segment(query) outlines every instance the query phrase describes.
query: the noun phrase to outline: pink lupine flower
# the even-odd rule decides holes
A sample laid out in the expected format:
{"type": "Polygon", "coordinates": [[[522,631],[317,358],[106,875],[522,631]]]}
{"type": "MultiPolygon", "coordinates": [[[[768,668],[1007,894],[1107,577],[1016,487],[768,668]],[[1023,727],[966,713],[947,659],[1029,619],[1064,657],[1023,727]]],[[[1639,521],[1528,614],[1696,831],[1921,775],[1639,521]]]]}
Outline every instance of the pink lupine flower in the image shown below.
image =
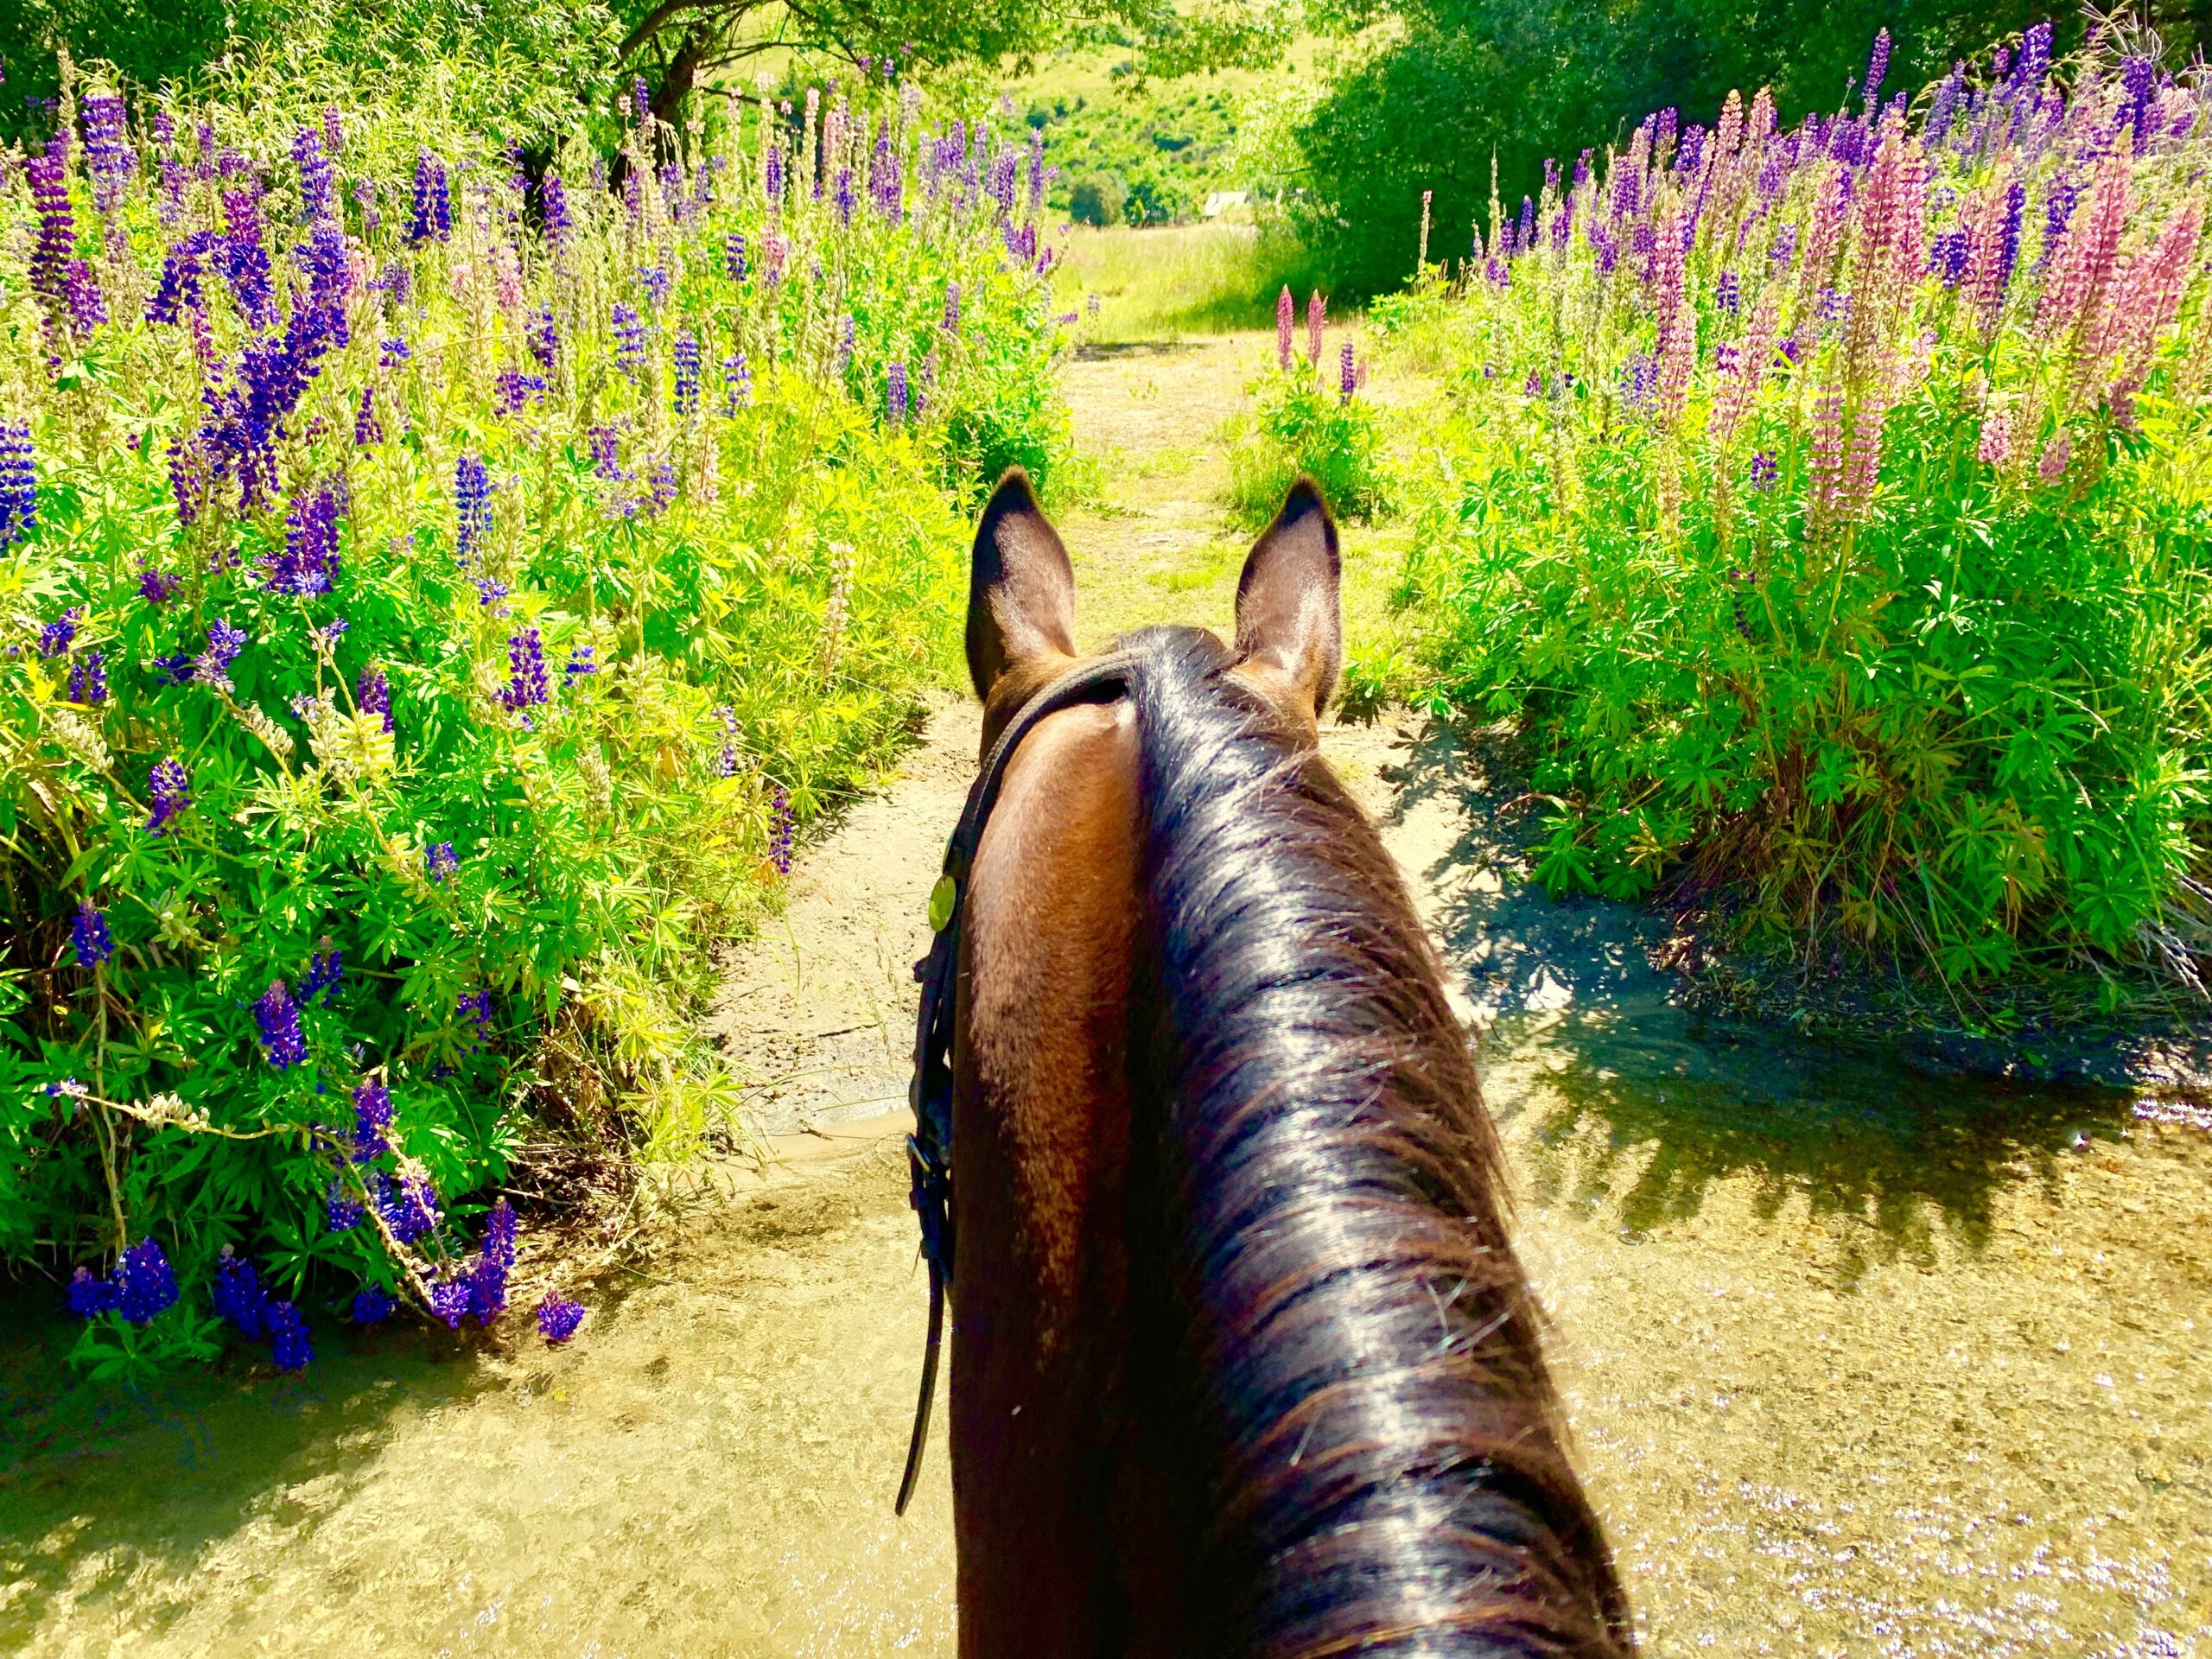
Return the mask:
{"type": "Polygon", "coordinates": [[[2130,197],[2130,162],[2125,155],[2115,153],[2101,162],[2089,202],[2069,226],[2046,283],[2037,317],[2037,328],[2046,339],[2056,340],[2099,316],[2105,291],[2113,273],[2130,197]]]}
{"type": "Polygon", "coordinates": [[[2069,435],[2062,428],[2045,448],[2039,461],[2037,469],[2039,477],[2046,484],[2055,483],[2063,475],[2070,461],[2071,454],[2071,442],[2069,435]]]}
{"type": "Polygon", "coordinates": [[[1325,300],[1317,289],[1310,294],[1306,312],[1308,364],[1317,368],[1321,360],[1325,314],[1325,300]]]}
{"type": "Polygon", "coordinates": [[[1669,421],[1679,420],[1685,408],[1696,348],[1696,315],[1685,293],[1685,252],[1680,219],[1670,211],[1661,225],[1654,253],[1654,309],[1660,323],[1656,353],[1659,366],[1658,404],[1662,415],[1669,421]]]}
{"type": "Polygon", "coordinates": [[[2118,358],[2116,374],[2107,394],[2117,408],[2139,389],[2146,378],[2160,339],[2176,319],[2193,269],[2202,217],[2202,203],[2190,200],[2165,224],[2151,251],[2131,263],[2115,286],[2098,332],[2094,353],[2102,362],[2118,358]]]}
{"type": "Polygon", "coordinates": [[[1844,391],[1839,386],[1830,386],[1821,392],[1815,407],[1809,459],[1810,490],[1808,515],[1814,525],[1824,527],[1834,521],[1843,476],[1844,391]]]}
{"type": "Polygon", "coordinates": [[[1977,458],[1981,463],[2001,470],[2010,463],[2012,449],[2012,416],[2008,410],[1999,409],[1991,412],[1983,422],[1977,447],[1977,458]]]}
{"type": "Polygon", "coordinates": [[[1279,369],[1287,374],[1292,364],[1295,307],[1290,289],[1285,284],[1279,296],[1276,309],[1276,341],[1279,369]]]}

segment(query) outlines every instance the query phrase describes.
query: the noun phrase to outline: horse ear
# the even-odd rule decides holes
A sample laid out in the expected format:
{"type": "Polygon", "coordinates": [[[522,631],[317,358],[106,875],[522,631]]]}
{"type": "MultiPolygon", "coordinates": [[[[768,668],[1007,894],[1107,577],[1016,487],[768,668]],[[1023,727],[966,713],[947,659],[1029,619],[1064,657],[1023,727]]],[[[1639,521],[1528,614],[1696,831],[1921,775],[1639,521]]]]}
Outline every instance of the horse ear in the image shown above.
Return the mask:
{"type": "Polygon", "coordinates": [[[1236,608],[1238,649],[1246,659],[1278,672],[1297,694],[1309,698],[1316,715],[1325,705],[1339,676],[1343,656],[1340,601],[1341,567],[1337,529],[1314,480],[1301,474],[1291,487],[1282,508],[1249,554],[1239,581],[1236,608]]]}
{"type": "Polygon", "coordinates": [[[971,677],[979,698],[987,699],[998,678],[1011,666],[1048,651],[1073,657],[1074,577],[1065,549],[1039,504],[1026,471],[1015,466],[1006,471],[982,512],[974,545],[965,639],[971,677]]]}

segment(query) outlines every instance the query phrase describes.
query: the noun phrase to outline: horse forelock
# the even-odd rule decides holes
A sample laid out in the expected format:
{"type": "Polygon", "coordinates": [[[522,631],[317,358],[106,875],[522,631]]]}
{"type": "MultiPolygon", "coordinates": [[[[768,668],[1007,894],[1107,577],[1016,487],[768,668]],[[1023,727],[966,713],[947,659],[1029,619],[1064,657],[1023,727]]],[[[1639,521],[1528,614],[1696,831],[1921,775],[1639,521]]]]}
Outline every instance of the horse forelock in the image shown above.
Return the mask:
{"type": "Polygon", "coordinates": [[[1500,1158],[1465,1038],[1446,999],[1440,969],[1386,849],[1301,730],[1238,676],[1230,650],[1198,630],[1158,629],[1134,636],[1145,905],[1165,1026],[1162,1180],[1192,1362],[1217,1464],[1216,1553],[1237,1590],[1231,1625],[1248,1650],[1273,1659],[1344,1653],[1613,1653],[1630,1645],[1625,1606],[1600,1529],[1564,1455],[1558,1402],[1539,1347],[1540,1319],[1503,1229],[1500,1158]]]}

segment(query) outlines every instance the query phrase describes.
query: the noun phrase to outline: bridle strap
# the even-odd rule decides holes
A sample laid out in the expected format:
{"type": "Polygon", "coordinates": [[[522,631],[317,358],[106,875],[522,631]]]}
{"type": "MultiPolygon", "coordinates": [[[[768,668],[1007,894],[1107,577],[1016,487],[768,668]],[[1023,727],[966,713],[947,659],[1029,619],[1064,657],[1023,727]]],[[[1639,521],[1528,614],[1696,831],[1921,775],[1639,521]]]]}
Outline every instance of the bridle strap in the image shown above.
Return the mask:
{"type": "Polygon", "coordinates": [[[1049,683],[1025,702],[994,744],[968,796],[963,813],[948,842],[941,874],[931,895],[930,918],[936,932],[929,953],[915,969],[921,989],[910,1099],[917,1124],[907,1141],[913,1204],[922,1232],[921,1252],[930,1272],[930,1313],[923,1373],[909,1451],[893,1510],[903,1516],[916,1486],[927,1435],[939,1362],[944,1306],[952,1282],[951,1144],[958,966],[966,896],[973,861],[1013,756],[1023,739],[1046,718],[1076,704],[1112,702],[1127,693],[1136,654],[1121,651],[1085,662],[1049,683]]]}

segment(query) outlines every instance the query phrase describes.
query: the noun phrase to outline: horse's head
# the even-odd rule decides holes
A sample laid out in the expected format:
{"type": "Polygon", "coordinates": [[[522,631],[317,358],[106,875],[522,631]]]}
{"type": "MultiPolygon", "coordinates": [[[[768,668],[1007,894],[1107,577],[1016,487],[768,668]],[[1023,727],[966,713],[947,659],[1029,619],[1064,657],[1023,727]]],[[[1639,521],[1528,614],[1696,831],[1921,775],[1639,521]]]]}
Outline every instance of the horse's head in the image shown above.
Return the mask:
{"type": "MultiPolygon", "coordinates": [[[[1026,473],[1016,467],[1004,475],[982,513],[975,543],[966,630],[967,657],[975,689],[985,705],[984,749],[1033,691],[1076,665],[1074,575],[1065,545],[1041,509],[1026,473]]],[[[1311,731],[1336,686],[1343,662],[1338,531],[1316,483],[1300,476],[1248,557],[1236,589],[1236,675],[1261,691],[1285,718],[1311,731]]]]}
{"type": "Polygon", "coordinates": [[[962,1654],[1616,1653],[1627,1624],[1603,1537],[1564,1457],[1535,1312],[1500,1216],[1496,1144],[1435,959],[1387,851],[1318,756],[1318,721],[1342,665],[1338,534],[1316,487],[1301,479],[1243,569],[1233,647],[1194,627],[1145,630],[1081,671],[1071,563],[1021,473],[1008,473],[989,501],[976,540],[965,645],[1000,787],[972,849],[959,925],[951,1114],[953,1456],[962,1654]]]}

